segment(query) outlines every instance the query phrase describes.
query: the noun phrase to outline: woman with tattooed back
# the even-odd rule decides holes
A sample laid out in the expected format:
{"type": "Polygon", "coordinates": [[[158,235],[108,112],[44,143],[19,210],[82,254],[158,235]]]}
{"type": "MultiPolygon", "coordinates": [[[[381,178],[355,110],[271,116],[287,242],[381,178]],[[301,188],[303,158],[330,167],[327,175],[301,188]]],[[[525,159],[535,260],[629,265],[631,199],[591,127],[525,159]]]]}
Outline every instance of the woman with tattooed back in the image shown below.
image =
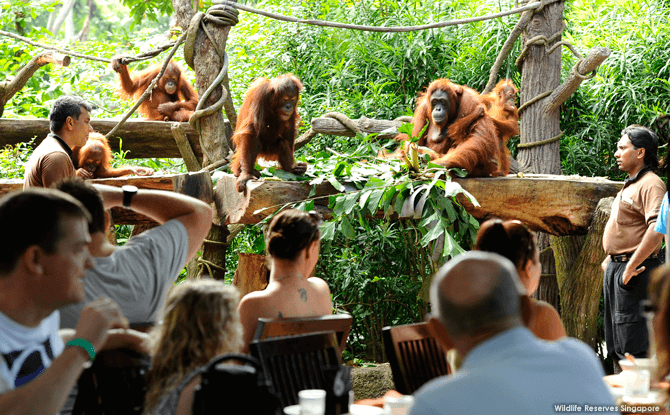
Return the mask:
{"type": "Polygon", "coordinates": [[[319,229],[321,218],[318,213],[287,210],[278,214],[271,222],[266,235],[266,250],[269,256],[270,274],[269,283],[265,290],[248,293],[241,301],[238,308],[244,331],[244,351],[248,352],[248,346],[253,338],[259,318],[284,318],[313,317],[333,314],[329,287],[324,280],[311,276],[318,260],[321,235],[319,229]]]}

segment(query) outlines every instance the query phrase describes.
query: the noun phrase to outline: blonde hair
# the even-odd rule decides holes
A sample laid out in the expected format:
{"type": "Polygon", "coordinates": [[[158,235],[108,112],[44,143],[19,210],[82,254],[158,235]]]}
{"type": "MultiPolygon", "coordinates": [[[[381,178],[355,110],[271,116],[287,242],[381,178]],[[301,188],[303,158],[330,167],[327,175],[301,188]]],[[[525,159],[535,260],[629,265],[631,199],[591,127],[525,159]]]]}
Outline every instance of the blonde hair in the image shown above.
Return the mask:
{"type": "Polygon", "coordinates": [[[242,345],[242,328],[237,310],[239,299],[239,291],[234,287],[225,285],[223,282],[209,279],[187,280],[173,287],[170,292],[164,310],[163,320],[151,332],[149,342],[152,358],[152,364],[147,376],[148,387],[145,400],[144,410],[145,414],[156,408],[165,394],[176,386],[193,370],[205,364],[214,357],[221,354],[239,352],[242,345]]]}

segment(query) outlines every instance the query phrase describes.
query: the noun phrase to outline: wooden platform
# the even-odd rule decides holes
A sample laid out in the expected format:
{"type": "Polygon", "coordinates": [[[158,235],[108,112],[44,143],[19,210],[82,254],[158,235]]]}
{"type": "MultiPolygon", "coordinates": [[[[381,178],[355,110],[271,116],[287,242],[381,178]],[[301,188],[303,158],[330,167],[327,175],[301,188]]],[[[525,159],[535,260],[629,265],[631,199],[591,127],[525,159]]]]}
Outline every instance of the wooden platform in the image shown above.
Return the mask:
{"type": "MultiPolygon", "coordinates": [[[[120,187],[127,184],[134,185],[141,189],[148,189],[174,191],[192,196],[209,203],[213,203],[213,190],[210,176],[208,172],[197,172],[195,173],[158,175],[146,177],[127,177],[107,179],[94,179],[89,182],[120,187]]],[[[113,208],[112,213],[113,219],[115,224],[144,224],[153,222],[145,216],[124,208],[113,208]]],[[[5,179],[0,181],[0,196],[12,191],[22,189],[23,185],[23,179],[5,179]]]]}
{"type": "MultiPolygon", "coordinates": [[[[591,221],[596,205],[601,198],[615,196],[624,183],[600,178],[589,178],[576,176],[528,175],[522,178],[511,175],[503,178],[489,178],[455,179],[464,189],[473,194],[481,206],[476,208],[465,199],[461,200],[467,211],[478,219],[486,219],[492,217],[521,220],[534,230],[542,231],[559,236],[585,234],[591,221]]],[[[235,176],[225,175],[217,183],[214,196],[219,214],[226,216],[226,224],[238,223],[249,224],[257,223],[285,204],[307,198],[311,190],[311,186],[301,182],[269,181],[252,181],[247,184],[249,190],[243,195],[235,190],[235,176]]],[[[316,196],[336,194],[336,190],[327,182],[317,186],[316,196]]],[[[327,207],[328,197],[315,201],[317,208],[327,218],[332,215],[327,207]]]]}

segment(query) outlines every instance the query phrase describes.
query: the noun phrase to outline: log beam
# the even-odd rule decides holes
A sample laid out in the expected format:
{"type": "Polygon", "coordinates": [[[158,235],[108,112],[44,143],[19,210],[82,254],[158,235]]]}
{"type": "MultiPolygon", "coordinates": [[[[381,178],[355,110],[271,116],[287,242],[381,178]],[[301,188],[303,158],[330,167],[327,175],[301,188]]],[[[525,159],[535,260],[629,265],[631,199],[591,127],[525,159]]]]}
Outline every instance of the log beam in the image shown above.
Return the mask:
{"type": "MultiPolygon", "coordinates": [[[[208,203],[212,203],[212,198],[213,190],[210,177],[208,172],[196,172],[194,173],[128,177],[89,180],[91,183],[102,184],[119,187],[127,184],[136,186],[140,189],[148,189],[170,191],[174,191],[192,196],[200,199],[208,203]]],[[[156,223],[147,217],[131,210],[120,208],[112,208],[112,215],[114,224],[147,224],[156,223]]],[[[23,179],[4,179],[0,181],[0,197],[5,194],[12,191],[22,189],[23,185],[23,179]]]]}
{"type": "MultiPolygon", "coordinates": [[[[171,130],[173,122],[151,121],[132,119],[126,122],[116,133],[114,137],[109,138],[109,142],[113,151],[119,151],[120,139],[122,140],[122,150],[129,151],[125,158],[178,158],[182,157],[174,138],[171,130]]],[[[14,145],[21,142],[27,142],[36,136],[35,145],[39,144],[49,132],[49,119],[0,119],[0,148],[4,148],[7,144],[14,145]]],[[[197,132],[187,123],[178,123],[185,134],[195,155],[199,160],[203,157],[197,132]]],[[[94,130],[106,135],[118,122],[118,120],[106,119],[92,119],[91,124],[94,130]]],[[[225,128],[228,134],[232,135],[230,124],[226,121],[225,128]]]]}
{"type": "MultiPolygon", "coordinates": [[[[605,197],[615,196],[623,184],[601,178],[590,178],[574,176],[530,175],[521,178],[511,175],[503,178],[487,178],[455,179],[464,189],[473,194],[481,206],[476,208],[467,201],[461,201],[467,210],[478,219],[493,217],[521,220],[534,230],[542,231],[559,236],[586,234],[598,201],[605,197]]],[[[225,174],[217,183],[214,197],[219,215],[226,218],[226,223],[255,224],[271,214],[285,204],[307,199],[312,187],[306,183],[262,180],[248,182],[249,189],[244,195],[235,190],[235,176],[225,174]]],[[[317,186],[316,196],[325,196],[338,193],[328,182],[317,186]]],[[[327,218],[331,217],[331,213],[327,206],[328,197],[323,197],[315,201],[317,208],[327,218]]]]}

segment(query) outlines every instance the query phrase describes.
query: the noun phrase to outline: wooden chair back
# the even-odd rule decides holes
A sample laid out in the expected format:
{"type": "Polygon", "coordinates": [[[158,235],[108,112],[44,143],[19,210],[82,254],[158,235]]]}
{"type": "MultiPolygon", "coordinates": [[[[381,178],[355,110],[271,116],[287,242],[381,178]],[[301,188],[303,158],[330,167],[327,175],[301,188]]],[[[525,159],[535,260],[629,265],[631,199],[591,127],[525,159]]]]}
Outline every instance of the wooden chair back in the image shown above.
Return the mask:
{"type": "Polygon", "coordinates": [[[298,404],[298,392],[305,389],[325,389],[326,385],[325,374],[327,370],[332,370],[342,365],[335,333],[331,331],[284,337],[271,338],[264,340],[255,340],[250,343],[250,354],[260,360],[266,376],[271,380],[274,392],[279,396],[282,408],[298,404]]]}
{"type": "Polygon", "coordinates": [[[348,314],[336,314],[316,317],[294,318],[259,318],[259,319],[253,340],[263,340],[268,338],[312,333],[326,331],[332,331],[336,333],[340,357],[345,348],[347,339],[351,328],[352,320],[352,316],[348,314]]]}
{"type": "Polygon", "coordinates": [[[428,327],[428,323],[417,323],[413,324],[382,328],[382,335],[385,349],[391,368],[396,390],[403,394],[412,394],[425,383],[430,380],[450,373],[445,352],[433,336],[428,327]]]}
{"type": "Polygon", "coordinates": [[[72,413],[74,415],[134,415],[140,415],[143,410],[144,398],[146,391],[146,374],[150,366],[150,357],[128,349],[112,349],[99,352],[93,364],[81,374],[77,384],[78,392],[72,413]]]}

